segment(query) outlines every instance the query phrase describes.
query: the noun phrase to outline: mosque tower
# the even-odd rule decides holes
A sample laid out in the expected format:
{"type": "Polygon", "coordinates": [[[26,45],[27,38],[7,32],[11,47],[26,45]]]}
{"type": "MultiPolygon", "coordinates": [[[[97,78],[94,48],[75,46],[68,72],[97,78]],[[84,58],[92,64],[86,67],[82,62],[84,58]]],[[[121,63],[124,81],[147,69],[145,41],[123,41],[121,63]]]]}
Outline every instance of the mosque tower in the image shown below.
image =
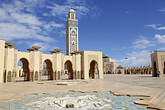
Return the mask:
{"type": "Polygon", "coordinates": [[[71,8],[68,14],[68,18],[66,24],[66,55],[70,55],[70,53],[72,53],[76,51],[78,51],[78,44],[79,46],[78,41],[78,20],[76,18],[75,12],[72,8],[72,5],[71,8]]]}

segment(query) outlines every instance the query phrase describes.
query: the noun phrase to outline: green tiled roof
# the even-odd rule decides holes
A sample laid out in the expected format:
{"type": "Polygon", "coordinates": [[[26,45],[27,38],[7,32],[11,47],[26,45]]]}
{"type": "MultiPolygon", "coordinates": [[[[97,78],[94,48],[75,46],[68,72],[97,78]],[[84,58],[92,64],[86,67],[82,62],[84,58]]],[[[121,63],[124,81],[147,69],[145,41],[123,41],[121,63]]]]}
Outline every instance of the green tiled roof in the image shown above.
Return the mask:
{"type": "Polygon", "coordinates": [[[102,54],[102,57],[105,58],[109,58],[106,54],[102,54]]]}
{"type": "Polygon", "coordinates": [[[116,68],[118,69],[122,69],[124,68],[120,65],[116,68]]]}

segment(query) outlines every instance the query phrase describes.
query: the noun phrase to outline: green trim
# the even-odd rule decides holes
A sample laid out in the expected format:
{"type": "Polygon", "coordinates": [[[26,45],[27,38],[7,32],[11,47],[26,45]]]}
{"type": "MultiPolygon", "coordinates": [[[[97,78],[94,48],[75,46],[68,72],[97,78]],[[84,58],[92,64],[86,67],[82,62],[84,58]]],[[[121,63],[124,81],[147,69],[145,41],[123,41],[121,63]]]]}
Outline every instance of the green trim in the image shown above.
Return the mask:
{"type": "Polygon", "coordinates": [[[116,68],[118,69],[122,69],[124,68],[120,65],[116,68]]]}
{"type": "Polygon", "coordinates": [[[105,54],[102,54],[102,57],[104,58],[108,58],[110,57],[105,54]]]}

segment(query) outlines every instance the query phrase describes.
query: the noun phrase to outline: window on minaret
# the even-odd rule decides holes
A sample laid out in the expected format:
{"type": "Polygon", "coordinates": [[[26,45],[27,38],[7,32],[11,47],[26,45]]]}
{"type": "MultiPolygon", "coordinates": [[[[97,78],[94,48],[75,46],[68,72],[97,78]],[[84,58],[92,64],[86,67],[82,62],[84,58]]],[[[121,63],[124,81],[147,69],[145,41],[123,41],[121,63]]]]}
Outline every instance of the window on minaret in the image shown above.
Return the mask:
{"type": "Polygon", "coordinates": [[[75,14],[71,13],[71,19],[74,19],[74,15],[75,14]]]}

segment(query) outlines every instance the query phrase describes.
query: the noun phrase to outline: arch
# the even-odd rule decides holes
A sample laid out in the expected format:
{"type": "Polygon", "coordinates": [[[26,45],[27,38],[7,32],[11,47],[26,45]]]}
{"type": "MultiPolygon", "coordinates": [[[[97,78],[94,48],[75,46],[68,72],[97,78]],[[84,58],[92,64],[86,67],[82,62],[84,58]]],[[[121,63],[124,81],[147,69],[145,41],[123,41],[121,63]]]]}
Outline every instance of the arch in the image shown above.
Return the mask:
{"type": "MultiPolygon", "coordinates": [[[[23,79],[24,81],[30,81],[32,78],[31,74],[30,75],[29,62],[27,58],[23,57],[22,58],[18,59],[17,65],[19,63],[20,60],[22,63],[23,74],[22,75],[25,78],[23,79]]],[[[21,79],[19,79],[18,81],[16,80],[17,83],[19,81],[20,83],[21,79]]],[[[17,74],[19,74],[18,72],[17,74]]],[[[19,71],[18,71],[19,72],[19,71]]]]}
{"type": "Polygon", "coordinates": [[[117,74],[121,74],[122,73],[120,69],[119,69],[117,73],[117,74]]]}
{"type": "Polygon", "coordinates": [[[113,72],[112,68],[113,68],[111,64],[106,64],[104,68],[104,72],[107,74],[112,74],[113,72]]]}
{"type": "Polygon", "coordinates": [[[18,65],[19,60],[25,58],[30,64],[30,59],[29,61],[30,57],[29,58],[30,53],[28,52],[23,52],[19,51],[17,55],[17,62],[16,62],[18,65]]]}
{"type": "Polygon", "coordinates": [[[154,60],[153,64],[153,68],[152,72],[154,77],[157,77],[157,73],[155,72],[157,72],[156,63],[154,60]]]}
{"type": "Polygon", "coordinates": [[[51,80],[53,80],[53,72],[52,61],[49,59],[45,59],[43,63],[43,65],[45,61],[46,66],[45,64],[45,68],[44,66],[41,74],[41,80],[48,80],[46,79],[51,80]],[[47,79],[44,77],[47,76],[47,79]]]}
{"type": "Polygon", "coordinates": [[[99,76],[98,64],[96,60],[92,60],[90,63],[89,76],[89,78],[95,79],[96,78],[100,78],[96,76],[99,76]]]}
{"type": "Polygon", "coordinates": [[[47,61],[49,60],[52,64],[53,65],[52,57],[48,56],[50,55],[45,55],[45,53],[42,58],[42,65],[44,62],[47,63],[44,61],[48,60],[47,61]]]}
{"type": "Polygon", "coordinates": [[[72,62],[69,60],[67,60],[64,64],[64,69],[67,70],[67,74],[68,78],[65,79],[73,79],[74,73],[73,75],[73,71],[72,62]]]}

